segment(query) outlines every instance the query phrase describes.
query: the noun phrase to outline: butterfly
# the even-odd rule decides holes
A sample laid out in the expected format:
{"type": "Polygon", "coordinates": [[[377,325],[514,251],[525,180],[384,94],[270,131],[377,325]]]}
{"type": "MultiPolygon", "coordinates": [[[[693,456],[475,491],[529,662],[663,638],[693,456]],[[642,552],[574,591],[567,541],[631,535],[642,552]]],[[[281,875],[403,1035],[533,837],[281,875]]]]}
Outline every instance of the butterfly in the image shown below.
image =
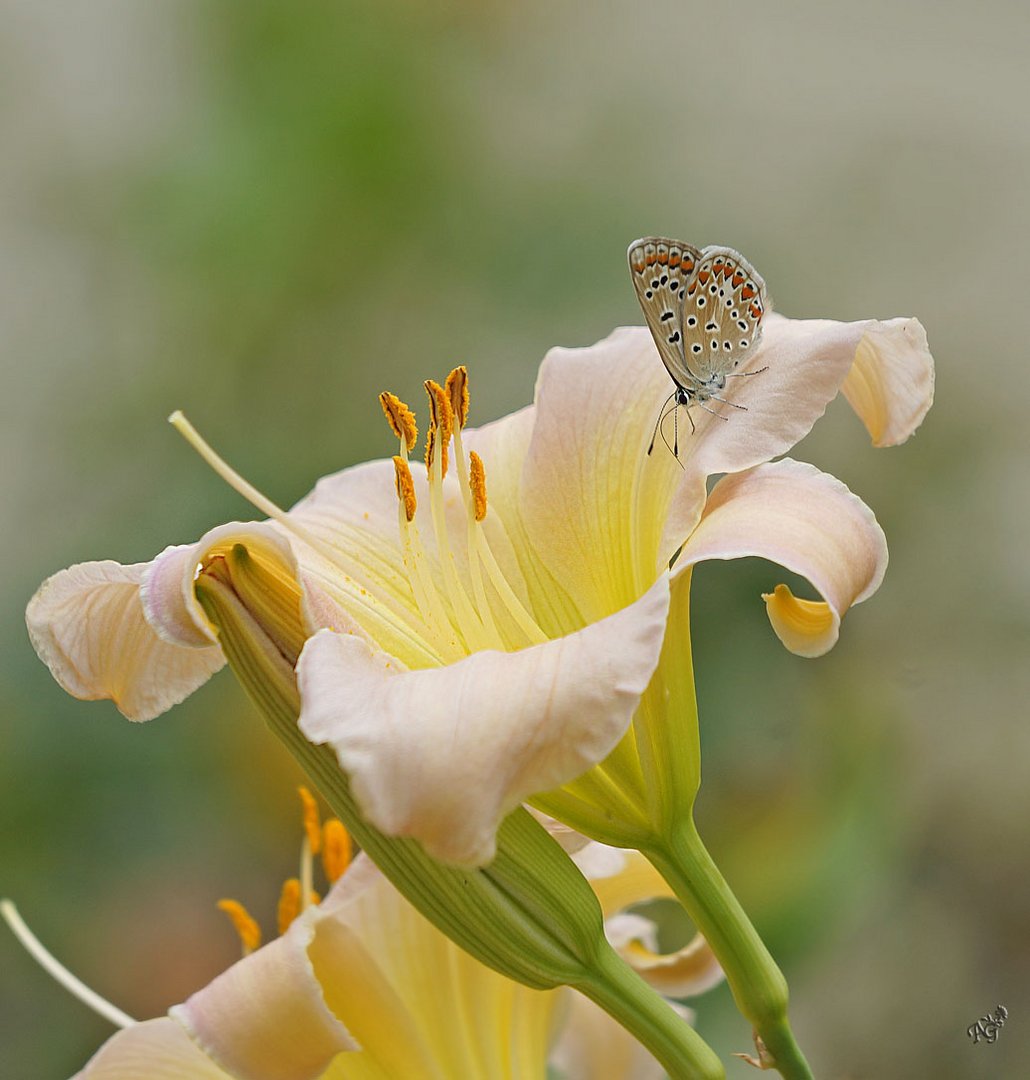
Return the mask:
{"type": "MultiPolygon", "coordinates": [[[[660,356],[676,387],[662,407],[648,451],[650,455],[660,427],[669,413],[695,404],[723,420],[729,419],[705,405],[713,400],[741,410],[745,408],[718,396],[728,377],[760,373],[736,371],[753,353],[760,341],[766,304],[765,281],[742,255],[728,247],[708,246],[700,250],[678,240],[648,236],[630,244],[627,255],[635,291],[660,356]]],[[[672,453],[678,457],[678,424],[672,453]]]]}

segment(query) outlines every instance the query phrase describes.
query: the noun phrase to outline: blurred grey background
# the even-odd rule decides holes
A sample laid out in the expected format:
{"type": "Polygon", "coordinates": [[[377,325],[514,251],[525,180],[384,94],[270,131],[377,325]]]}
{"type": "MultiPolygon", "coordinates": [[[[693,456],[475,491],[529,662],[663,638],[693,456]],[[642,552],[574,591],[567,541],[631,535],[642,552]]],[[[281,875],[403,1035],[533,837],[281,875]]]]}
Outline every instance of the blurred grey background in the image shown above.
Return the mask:
{"type": "MultiPolygon", "coordinates": [[[[137,561],[249,511],[164,423],[180,407],[247,477],[283,505],[301,497],[321,474],[391,451],[374,396],[386,386],[418,402],[420,381],[463,361],[471,369],[475,423],[530,401],[537,364],[550,345],[586,345],[639,316],[623,259],[627,242],[651,231],[738,247],[761,271],[781,312],[843,319],[914,314],[925,323],[938,366],[938,401],[918,435],[901,449],[875,451],[841,402],[794,453],[841,477],[875,509],[891,544],[891,567],[880,594],[847,617],[838,649],[815,663],[786,655],[767,626],[758,594],[781,579],[766,563],[705,566],[695,574],[695,644],[704,738],[703,834],[790,978],[796,1030],[820,1078],[1021,1077],[1030,1047],[1030,802],[1028,498],[1030,373],[1026,341],[1030,8],[1017,2],[958,3],[492,3],[50,2],[0,3],[0,491],[4,568],[0,590],[0,888],[73,971],[134,1016],[158,1015],[230,963],[238,948],[214,901],[225,894],[243,899],[270,929],[279,881],[292,871],[299,839],[292,767],[227,674],[151,725],[131,726],[109,705],[68,699],[31,652],[21,613],[47,574],[84,558],[137,561]],[[972,1046],[965,1029],[1000,1003],[1011,1015],[996,1044],[972,1046]],[[399,314],[387,284],[403,261],[407,301],[399,314]]],[[[110,1032],[0,933],[0,1055],[4,1075],[23,1080],[70,1075],[110,1032]]],[[[722,1055],[750,1047],[724,987],[696,1002],[699,1029],[722,1055]]],[[[747,1077],[747,1065],[728,1058],[728,1076],[747,1077]]]]}

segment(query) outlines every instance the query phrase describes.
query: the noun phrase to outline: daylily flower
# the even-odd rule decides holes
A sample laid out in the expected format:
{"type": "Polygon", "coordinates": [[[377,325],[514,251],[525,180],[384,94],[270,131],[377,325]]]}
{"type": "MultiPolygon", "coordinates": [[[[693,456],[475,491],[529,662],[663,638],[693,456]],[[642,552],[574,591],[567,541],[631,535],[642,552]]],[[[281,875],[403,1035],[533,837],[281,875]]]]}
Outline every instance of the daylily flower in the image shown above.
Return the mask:
{"type": "MultiPolygon", "coordinates": [[[[476,431],[463,429],[469,404],[463,368],[453,374],[446,391],[430,382],[429,468],[406,462],[415,441],[413,417],[399,401],[383,396],[401,450],[397,458],[354,467],[320,481],[314,492],[285,515],[215,462],[274,522],[225,525],[146,564],[87,563],[55,575],[34,596],[27,615],[32,643],[64,687],[79,697],[110,697],[130,719],[149,719],[186,696],[224,663],[216,633],[192,593],[197,573],[240,545],[272,576],[299,584],[307,642],[297,668],[303,703],[300,726],[312,741],[332,744],[369,819],[387,834],[417,836],[438,858],[471,864],[490,860],[497,823],[513,806],[568,784],[563,810],[603,805],[610,818],[611,782],[596,768],[622,740],[659,661],[673,592],[686,590],[689,568],[703,559],[762,555],[810,579],[822,600],[800,600],[781,585],[765,598],[770,621],[788,649],[815,656],[835,643],[842,613],[877,589],[886,565],[885,540],[870,510],[838,481],[798,461],[769,461],[802,438],[841,387],[879,446],[900,442],[918,425],[932,398],[932,362],[917,320],[850,323],[795,321],[771,315],[751,367],[769,370],[731,386],[729,399],[747,408],[724,420],[701,412],[677,459],[645,448],[668,381],[646,329],[625,327],[590,349],[552,349],[540,372],[535,405],[476,431]],[[708,477],[725,474],[707,495],[708,477]]],[[[639,747],[610,759],[640,774],[639,747]]],[[[263,597],[265,624],[275,625],[277,593],[263,597]]]]}
{"type": "MultiPolygon", "coordinates": [[[[666,1075],[655,1059],[604,1012],[572,990],[538,991],[521,986],[478,963],[452,943],[413,908],[363,854],[358,856],[322,901],[291,917],[280,938],[258,949],[254,922],[237,904],[220,903],[231,912],[244,941],[245,957],[163,1017],[138,1023],[108,1006],[103,1013],[122,1025],[77,1075],[77,1080],[199,1080],[312,1080],[316,1078],[446,1080],[456,1076],[545,1080],[550,1060],[568,1080],[638,1080],[666,1075]]],[[[598,893],[617,935],[620,918],[633,920],[641,926],[640,936],[653,938],[654,926],[640,915],[618,915],[617,908],[668,894],[668,888],[637,853],[605,852],[593,844],[578,855],[585,868],[600,873],[598,893]]],[[[651,968],[680,969],[673,988],[678,996],[693,996],[719,981],[722,974],[700,936],[683,951],[668,957],[649,955],[637,964],[646,976],[651,968]]],[[[625,954],[635,959],[644,947],[637,941],[625,954]]]]}

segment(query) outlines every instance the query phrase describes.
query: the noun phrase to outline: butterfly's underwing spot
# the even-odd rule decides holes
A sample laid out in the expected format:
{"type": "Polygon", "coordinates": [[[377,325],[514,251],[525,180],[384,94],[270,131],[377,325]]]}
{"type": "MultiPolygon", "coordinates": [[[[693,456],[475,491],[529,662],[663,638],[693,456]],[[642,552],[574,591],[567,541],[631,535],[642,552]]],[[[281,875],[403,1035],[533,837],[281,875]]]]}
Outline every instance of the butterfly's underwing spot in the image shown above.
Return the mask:
{"type": "Polygon", "coordinates": [[[674,312],[670,311],[667,311],[662,314],[661,319],[662,321],[666,321],[674,317],[674,312]]]}
{"type": "Polygon", "coordinates": [[[748,327],[747,323],[743,320],[738,320],[737,325],[742,331],[746,331],[748,327]]]}
{"type": "Polygon", "coordinates": [[[680,340],[680,333],[677,329],[673,334],[669,336],[668,340],[670,344],[674,344],[680,340]]]}
{"type": "Polygon", "coordinates": [[[694,343],[692,346],[692,350],[695,354],[701,352],[703,347],[698,343],[694,343]]]}
{"type": "Polygon", "coordinates": [[[692,315],[687,318],[687,324],[691,327],[696,326],[697,322],[696,316],[692,315]]]}

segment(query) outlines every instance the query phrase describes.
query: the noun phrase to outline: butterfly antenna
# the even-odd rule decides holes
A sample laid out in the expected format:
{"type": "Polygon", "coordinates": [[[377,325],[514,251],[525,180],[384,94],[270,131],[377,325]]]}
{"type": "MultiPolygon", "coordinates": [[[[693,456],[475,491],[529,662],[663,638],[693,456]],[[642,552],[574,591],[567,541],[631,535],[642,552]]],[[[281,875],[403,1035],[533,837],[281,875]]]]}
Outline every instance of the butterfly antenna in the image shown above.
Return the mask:
{"type": "MultiPolygon", "coordinates": [[[[674,458],[681,468],[685,469],[685,467],[678,457],[676,450],[678,447],[678,440],[676,449],[670,445],[664,431],[664,425],[661,431],[661,433],[664,444],[669,452],[673,454],[674,458]]],[[[662,420],[667,419],[669,414],[678,412],[679,405],[678,403],[666,413],[662,420]]],[[[674,425],[677,423],[674,415],[674,425]]],[[[689,419],[689,411],[688,416],[689,419]]]]}
{"type": "Polygon", "coordinates": [[[664,402],[659,412],[659,416],[647,451],[648,457],[652,453],[660,425],[667,415],[666,408],[671,400],[675,397],[675,391],[664,402]]]}
{"type": "Polygon", "coordinates": [[[727,372],[725,377],[748,377],[763,373],[769,370],[768,365],[760,369],[756,369],[755,371],[743,372],[727,372]]]}

